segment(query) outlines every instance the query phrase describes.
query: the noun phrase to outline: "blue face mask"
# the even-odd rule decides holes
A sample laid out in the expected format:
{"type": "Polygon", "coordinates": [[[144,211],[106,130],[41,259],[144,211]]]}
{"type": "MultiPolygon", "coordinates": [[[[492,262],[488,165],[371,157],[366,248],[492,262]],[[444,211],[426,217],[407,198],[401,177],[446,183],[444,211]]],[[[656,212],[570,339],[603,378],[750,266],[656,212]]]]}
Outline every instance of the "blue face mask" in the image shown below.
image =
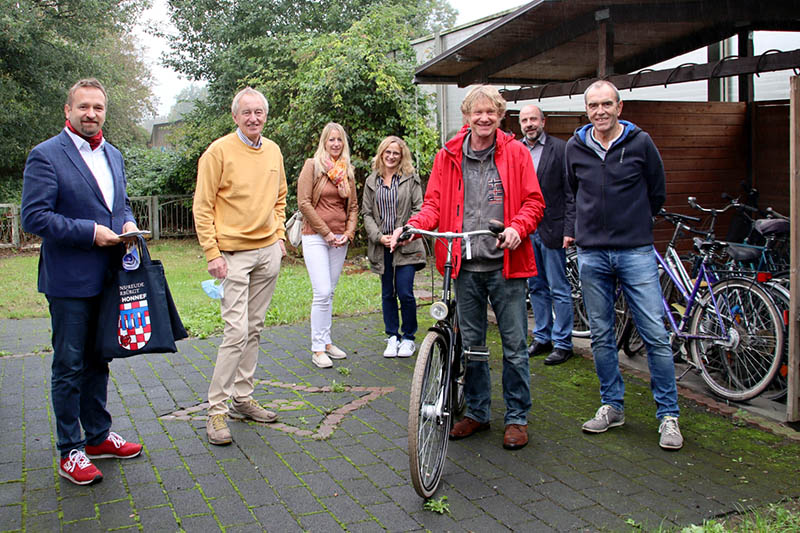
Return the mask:
{"type": "Polygon", "coordinates": [[[223,286],[224,280],[212,279],[201,281],[201,285],[204,291],[210,298],[215,299],[221,299],[224,293],[223,286]]]}

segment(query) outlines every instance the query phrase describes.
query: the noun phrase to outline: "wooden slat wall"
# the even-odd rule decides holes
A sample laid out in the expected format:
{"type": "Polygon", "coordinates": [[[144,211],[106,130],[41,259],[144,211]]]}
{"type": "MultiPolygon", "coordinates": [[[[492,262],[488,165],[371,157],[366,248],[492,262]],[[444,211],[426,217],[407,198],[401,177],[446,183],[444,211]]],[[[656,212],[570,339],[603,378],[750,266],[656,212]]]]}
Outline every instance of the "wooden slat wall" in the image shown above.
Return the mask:
{"type": "Polygon", "coordinates": [[[789,143],[790,139],[789,106],[788,100],[778,102],[756,102],[754,109],[754,141],[755,151],[753,161],[754,185],[760,192],[759,207],[763,208],[772,207],[781,214],[790,215],[789,176],[789,143]]]}

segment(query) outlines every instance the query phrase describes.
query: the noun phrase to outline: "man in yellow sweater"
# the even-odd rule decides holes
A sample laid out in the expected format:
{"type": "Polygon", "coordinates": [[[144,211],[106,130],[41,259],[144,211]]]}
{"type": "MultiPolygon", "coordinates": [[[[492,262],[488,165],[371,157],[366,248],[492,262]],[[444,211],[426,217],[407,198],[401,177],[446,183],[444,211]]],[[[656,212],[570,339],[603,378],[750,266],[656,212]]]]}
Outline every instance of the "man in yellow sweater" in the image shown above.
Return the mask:
{"type": "Polygon", "coordinates": [[[273,295],[282,258],[285,254],[285,211],[287,187],[282,154],[277,144],[261,135],[268,114],[268,103],[263,94],[249,87],[239,92],[234,98],[231,107],[233,119],[238,127],[236,131],[214,141],[200,158],[193,209],[197,234],[212,276],[223,281],[221,311],[225,326],[208,394],[207,434],[210,444],[223,445],[233,442],[226,416],[250,419],[261,422],[273,422],[278,419],[276,414],[263,408],[252,396],[260,336],[267,308],[273,295]],[[233,400],[230,410],[227,404],[229,397],[233,400]]]}

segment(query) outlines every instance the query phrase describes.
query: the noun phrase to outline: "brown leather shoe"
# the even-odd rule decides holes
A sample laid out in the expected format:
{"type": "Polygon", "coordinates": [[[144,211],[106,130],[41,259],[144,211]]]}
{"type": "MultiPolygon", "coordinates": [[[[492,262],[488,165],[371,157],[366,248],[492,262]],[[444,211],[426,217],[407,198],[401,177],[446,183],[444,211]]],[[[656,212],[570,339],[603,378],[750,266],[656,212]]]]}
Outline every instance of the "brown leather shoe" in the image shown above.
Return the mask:
{"type": "Polygon", "coordinates": [[[457,422],[450,431],[449,436],[450,440],[459,440],[470,436],[478,432],[488,430],[491,424],[487,423],[481,423],[469,417],[464,417],[461,421],[457,422]]]}
{"type": "Polygon", "coordinates": [[[527,429],[527,425],[510,424],[505,427],[505,431],[503,443],[503,447],[506,449],[513,450],[520,449],[527,445],[528,441],[527,429]]]}

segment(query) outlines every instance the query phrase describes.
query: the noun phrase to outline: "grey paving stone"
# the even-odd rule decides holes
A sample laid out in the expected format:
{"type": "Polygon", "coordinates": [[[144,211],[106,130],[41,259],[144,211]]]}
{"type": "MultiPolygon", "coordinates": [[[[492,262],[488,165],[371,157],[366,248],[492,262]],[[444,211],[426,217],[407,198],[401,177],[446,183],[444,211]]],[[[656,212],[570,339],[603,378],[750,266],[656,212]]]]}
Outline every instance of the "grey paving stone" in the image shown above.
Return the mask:
{"type": "Polygon", "coordinates": [[[173,506],[174,512],[179,516],[201,514],[211,512],[204,497],[198,489],[190,489],[188,490],[174,490],[169,492],[169,499],[173,506]]]}
{"type": "Polygon", "coordinates": [[[363,473],[359,469],[354,466],[347,460],[343,458],[334,458],[320,461],[321,466],[331,475],[335,478],[340,480],[353,479],[363,477],[363,473]]]}
{"type": "Polygon", "coordinates": [[[305,482],[309,489],[319,498],[327,498],[344,493],[344,489],[326,472],[317,472],[300,475],[301,479],[305,482]]]}
{"type": "Polygon", "coordinates": [[[407,483],[405,479],[397,474],[396,472],[384,464],[373,464],[360,467],[363,473],[377,485],[381,489],[407,483]]]}
{"type": "Polygon", "coordinates": [[[20,529],[22,525],[22,505],[11,505],[9,506],[4,506],[0,507],[0,522],[4,530],[11,530],[20,529]]]}
{"type": "Polygon", "coordinates": [[[355,533],[374,533],[386,531],[384,527],[374,520],[367,520],[354,523],[347,524],[347,531],[355,533]]]}
{"type": "Polygon", "coordinates": [[[25,521],[26,530],[34,532],[57,531],[60,529],[60,520],[57,512],[47,512],[49,513],[35,514],[28,514],[25,521]]]}
{"type": "Polygon", "coordinates": [[[504,531],[511,531],[506,527],[497,523],[497,521],[486,515],[479,516],[457,521],[458,525],[465,530],[470,531],[491,531],[494,533],[498,533],[504,531]]]}
{"type": "Polygon", "coordinates": [[[17,504],[22,500],[23,488],[23,483],[19,482],[7,482],[5,483],[0,483],[0,506],[6,505],[17,504]]]}
{"type": "Polygon", "coordinates": [[[283,505],[278,504],[256,507],[251,510],[258,521],[266,531],[278,524],[281,531],[288,532],[299,532],[303,530],[294,518],[283,505]]]}
{"type": "Polygon", "coordinates": [[[106,531],[97,519],[90,519],[88,520],[82,520],[63,524],[62,528],[62,532],[73,533],[89,533],[106,531]]]}
{"type": "Polygon", "coordinates": [[[202,489],[204,495],[208,498],[219,498],[233,494],[234,490],[227,478],[221,474],[209,474],[207,475],[199,476],[195,479],[202,489]]]}
{"type": "Polygon", "coordinates": [[[308,531],[323,531],[327,532],[340,531],[345,531],[328,512],[320,512],[312,514],[299,516],[299,520],[302,528],[308,531]]]}
{"type": "Polygon", "coordinates": [[[142,483],[148,483],[155,482],[157,479],[153,467],[154,466],[147,461],[131,460],[133,461],[127,461],[122,464],[123,471],[128,484],[130,485],[142,483]]]}
{"type": "Polygon", "coordinates": [[[576,514],[568,512],[548,499],[543,499],[525,506],[526,510],[543,522],[556,529],[561,531],[578,529],[587,527],[588,523],[576,514]]]}
{"type": "Polygon", "coordinates": [[[164,489],[168,491],[190,489],[195,486],[195,482],[183,466],[173,469],[165,468],[161,468],[158,470],[164,489]]]}
{"type": "Polygon", "coordinates": [[[22,464],[19,462],[9,462],[0,464],[0,483],[7,483],[11,481],[21,481],[22,477],[22,464]]]}
{"type": "Polygon", "coordinates": [[[136,524],[135,516],[129,502],[126,500],[107,503],[102,503],[98,505],[99,513],[99,519],[102,526],[108,529],[120,528],[136,524]]]}
{"type": "Polygon", "coordinates": [[[280,499],[274,490],[264,478],[253,480],[237,480],[235,483],[241,498],[243,498],[246,504],[251,507],[255,507],[279,503],[280,499]]]}
{"type": "Polygon", "coordinates": [[[362,506],[346,493],[338,493],[338,495],[329,497],[321,498],[323,504],[332,515],[340,522],[345,523],[358,522],[370,519],[370,517],[366,512],[362,506]]]}
{"type": "Polygon", "coordinates": [[[296,516],[323,511],[321,504],[307,488],[302,487],[293,487],[285,489],[279,492],[279,496],[284,504],[290,512],[296,516]]]}
{"type": "Polygon", "coordinates": [[[465,471],[447,475],[447,482],[456,488],[459,493],[471,500],[488,497],[496,495],[497,491],[493,489],[490,481],[485,481],[465,471]]]}
{"type": "Polygon", "coordinates": [[[387,502],[385,503],[368,506],[368,510],[388,531],[408,531],[420,528],[420,524],[409,514],[393,502],[387,502]]]}
{"type": "Polygon", "coordinates": [[[180,520],[180,524],[182,529],[188,532],[192,531],[205,532],[220,531],[220,526],[211,514],[207,514],[205,515],[187,517],[182,517],[180,520]]]}
{"type": "Polygon", "coordinates": [[[373,464],[380,459],[368,448],[361,445],[350,445],[348,446],[343,446],[339,448],[344,457],[357,466],[369,464],[373,464]]]}
{"type": "MultiPolygon", "coordinates": [[[[94,498],[89,494],[82,494],[77,496],[75,495],[65,498],[61,502],[61,507],[63,511],[63,516],[65,521],[82,520],[88,518],[94,519],[96,516],[94,498]]],[[[86,487],[80,487],[82,490],[86,487]]],[[[71,483],[67,481],[64,482],[67,483],[71,483]]]]}
{"type": "Polygon", "coordinates": [[[159,483],[147,483],[145,484],[134,484],[129,486],[130,494],[133,502],[133,506],[139,511],[147,508],[159,506],[167,504],[167,495],[159,483]]]}
{"type": "Polygon", "coordinates": [[[361,479],[344,480],[340,483],[356,501],[363,505],[368,505],[372,504],[383,503],[387,501],[388,497],[381,491],[369,480],[365,478],[359,478],[361,479]]]}
{"type": "Polygon", "coordinates": [[[592,506],[595,503],[581,493],[559,482],[555,481],[537,486],[536,490],[561,506],[570,511],[584,507],[592,506]]]}
{"type": "MultiPolygon", "coordinates": [[[[25,497],[27,513],[30,514],[44,513],[58,510],[58,494],[52,486],[44,489],[26,491],[25,497]]],[[[22,499],[21,493],[14,502],[5,502],[1,505],[7,505],[11,503],[19,503],[22,499]]],[[[0,495],[5,497],[5,487],[0,487],[0,495]]]]}
{"type": "Polygon", "coordinates": [[[248,523],[256,519],[250,512],[247,506],[238,495],[234,495],[212,500],[210,504],[218,520],[225,526],[236,524],[241,524],[248,523]]]}
{"type": "Polygon", "coordinates": [[[123,479],[119,472],[119,465],[117,460],[112,460],[111,464],[102,464],[106,461],[97,460],[97,465],[103,472],[104,477],[102,482],[91,486],[91,491],[96,502],[99,503],[113,501],[127,498],[127,489],[123,479]]]}

